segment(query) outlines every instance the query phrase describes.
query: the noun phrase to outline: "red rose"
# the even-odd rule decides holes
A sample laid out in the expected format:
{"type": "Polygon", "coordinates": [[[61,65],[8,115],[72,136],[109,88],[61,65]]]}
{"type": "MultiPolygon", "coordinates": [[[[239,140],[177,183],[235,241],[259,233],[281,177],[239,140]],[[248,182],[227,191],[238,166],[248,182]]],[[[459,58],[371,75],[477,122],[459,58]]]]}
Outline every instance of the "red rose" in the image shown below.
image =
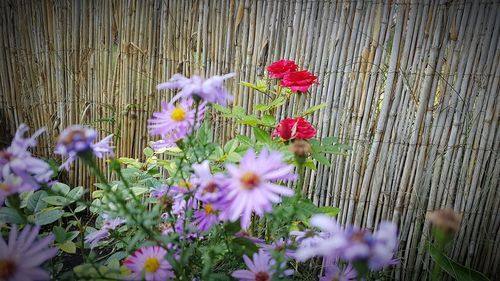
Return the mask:
{"type": "Polygon", "coordinates": [[[316,133],[316,131],[312,125],[302,117],[296,118],[288,118],[283,120],[278,124],[276,128],[276,132],[272,134],[273,138],[278,136],[285,140],[296,139],[310,139],[314,137],[316,133]]]}
{"type": "Polygon", "coordinates": [[[298,67],[293,60],[280,60],[278,61],[273,63],[267,67],[267,71],[268,71],[270,77],[275,78],[281,79],[287,73],[296,71],[298,67]]]}
{"type": "Polygon", "coordinates": [[[305,70],[301,71],[292,72],[285,74],[282,81],[281,82],[281,86],[285,87],[289,87],[292,91],[306,92],[310,87],[313,84],[319,84],[316,80],[317,76],[313,76],[310,72],[309,72],[305,70]]]}

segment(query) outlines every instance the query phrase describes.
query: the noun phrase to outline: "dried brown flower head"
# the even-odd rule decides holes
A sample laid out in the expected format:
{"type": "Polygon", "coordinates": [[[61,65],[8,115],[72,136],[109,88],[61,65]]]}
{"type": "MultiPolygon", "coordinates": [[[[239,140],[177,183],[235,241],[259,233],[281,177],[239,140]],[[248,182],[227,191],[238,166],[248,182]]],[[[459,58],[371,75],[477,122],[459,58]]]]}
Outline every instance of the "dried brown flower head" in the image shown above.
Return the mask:
{"type": "Polygon", "coordinates": [[[442,209],[429,213],[426,218],[436,227],[445,231],[449,233],[454,233],[459,230],[462,217],[461,214],[457,213],[452,209],[442,209]]]}

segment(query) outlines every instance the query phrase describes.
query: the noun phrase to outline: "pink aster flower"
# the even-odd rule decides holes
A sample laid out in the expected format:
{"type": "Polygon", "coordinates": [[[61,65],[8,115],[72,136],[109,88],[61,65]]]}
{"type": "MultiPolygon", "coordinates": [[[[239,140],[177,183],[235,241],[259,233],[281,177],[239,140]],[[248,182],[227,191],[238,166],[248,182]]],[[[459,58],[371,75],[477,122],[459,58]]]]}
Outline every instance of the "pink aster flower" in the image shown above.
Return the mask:
{"type": "Polygon", "coordinates": [[[22,137],[29,129],[25,124],[21,124],[18,128],[10,146],[5,149],[0,151],[0,206],[2,205],[6,197],[13,194],[18,193],[35,190],[39,188],[41,184],[49,183],[53,173],[51,167],[44,161],[38,158],[34,157],[28,149],[32,147],[36,146],[36,138],[46,130],[43,128],[39,129],[29,138],[22,137]]]}
{"type": "Polygon", "coordinates": [[[128,278],[128,280],[138,280],[159,281],[163,281],[174,277],[171,266],[165,258],[167,252],[164,248],[157,246],[151,246],[147,247],[144,247],[138,250],[133,254],[125,259],[123,263],[133,273],[128,278]]]}
{"type": "MultiPolygon", "coordinates": [[[[237,270],[232,273],[233,277],[241,281],[265,281],[272,280],[273,274],[275,273],[275,269],[273,269],[275,262],[268,253],[261,249],[258,253],[253,253],[253,259],[250,259],[247,255],[243,256],[244,261],[248,268],[248,270],[237,270]]],[[[294,270],[285,270],[284,273],[287,276],[292,274],[294,270]]]]}
{"type": "Polygon", "coordinates": [[[179,140],[183,138],[199,127],[204,118],[205,108],[205,102],[201,103],[197,110],[193,105],[193,99],[182,99],[176,106],[172,102],[168,103],[162,102],[161,106],[162,108],[161,112],[153,112],[153,118],[148,120],[149,124],[148,126],[151,135],[160,135],[164,141],[155,143],[155,148],[164,147],[168,147],[179,140]]]}
{"type": "Polygon", "coordinates": [[[224,212],[224,218],[234,221],[241,217],[241,227],[246,228],[249,226],[252,212],[260,216],[267,212],[271,212],[272,208],[272,204],[280,202],[282,196],[291,196],[294,194],[293,190],[287,187],[273,183],[273,181],[288,180],[294,180],[293,166],[284,164],[282,154],[276,151],[269,152],[267,149],[263,149],[259,156],[256,156],[253,150],[249,149],[247,153],[242,158],[238,167],[232,164],[225,165],[230,177],[228,180],[227,189],[224,199],[228,202],[228,207],[224,212]]]}
{"type": "Polygon", "coordinates": [[[286,241],[282,238],[280,238],[272,243],[272,244],[263,243],[259,244],[262,248],[270,254],[272,254],[273,251],[278,252],[283,252],[284,256],[288,258],[294,258],[295,252],[296,251],[291,250],[290,247],[292,243],[290,242],[292,241],[286,241]]]}
{"type": "Polygon", "coordinates": [[[102,216],[105,219],[102,226],[100,230],[94,232],[89,234],[85,237],[85,242],[90,243],[91,248],[94,248],[101,240],[106,239],[109,235],[109,231],[115,229],[126,222],[126,220],[119,218],[111,218],[107,215],[106,214],[102,216]]]}
{"type": "Polygon", "coordinates": [[[58,168],[69,170],[69,165],[77,159],[78,155],[90,151],[96,158],[103,158],[106,156],[113,156],[113,150],[110,143],[113,135],[109,135],[100,141],[95,143],[97,136],[97,132],[93,129],[84,127],[80,125],[72,125],[64,130],[60,135],[54,153],[67,157],[67,160],[58,168]]]}
{"type": "Polygon", "coordinates": [[[167,82],[157,85],[157,90],[170,89],[181,89],[181,91],[175,96],[171,102],[174,102],[180,98],[191,98],[197,96],[209,103],[217,103],[224,106],[229,102],[231,102],[233,98],[223,86],[224,79],[225,80],[235,76],[234,72],[222,76],[216,75],[204,80],[201,76],[193,75],[190,79],[180,74],[176,74],[167,82]]]}
{"type": "Polygon", "coordinates": [[[19,233],[17,227],[13,226],[10,232],[8,242],[7,242],[0,236],[0,280],[14,281],[17,280],[50,280],[50,274],[39,267],[44,262],[57,254],[57,248],[47,248],[54,240],[53,234],[41,239],[36,239],[38,235],[40,227],[38,226],[31,227],[30,225],[26,225],[23,230],[19,233]]]}

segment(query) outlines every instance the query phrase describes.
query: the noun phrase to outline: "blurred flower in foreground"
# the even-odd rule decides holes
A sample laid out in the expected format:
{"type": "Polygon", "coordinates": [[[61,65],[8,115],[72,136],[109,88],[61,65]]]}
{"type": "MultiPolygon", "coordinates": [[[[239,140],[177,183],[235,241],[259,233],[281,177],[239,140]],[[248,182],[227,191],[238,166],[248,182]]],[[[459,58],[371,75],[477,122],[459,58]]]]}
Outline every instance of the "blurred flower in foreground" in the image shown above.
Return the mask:
{"type": "Polygon", "coordinates": [[[161,112],[153,112],[153,118],[148,120],[149,124],[148,126],[151,135],[160,135],[163,140],[154,143],[154,148],[158,149],[162,147],[168,147],[173,146],[174,143],[183,138],[199,127],[204,118],[205,108],[205,103],[201,103],[197,108],[193,106],[193,99],[183,99],[176,105],[169,103],[162,102],[162,108],[161,112]]]}
{"type": "Polygon", "coordinates": [[[302,117],[296,118],[288,118],[281,121],[280,122],[275,129],[277,131],[271,135],[274,137],[280,137],[285,140],[296,139],[310,139],[314,137],[316,133],[316,131],[312,125],[302,117]]]}
{"type": "Polygon", "coordinates": [[[443,210],[438,210],[430,213],[427,217],[430,222],[437,228],[442,230],[447,233],[454,233],[458,231],[460,227],[461,215],[452,209],[441,209],[443,210]]]}
{"type": "Polygon", "coordinates": [[[339,258],[348,262],[364,262],[372,270],[378,270],[386,266],[395,264],[394,254],[397,249],[397,230],[395,224],[388,222],[382,222],[377,231],[373,233],[350,225],[346,230],[342,230],[335,220],[325,215],[316,215],[311,218],[310,224],[322,230],[326,238],[311,245],[299,245],[297,252],[297,258],[300,260],[305,260],[314,256],[321,256],[329,258],[339,258]]]}
{"type": "Polygon", "coordinates": [[[280,60],[271,64],[267,67],[267,71],[268,71],[270,77],[279,79],[283,78],[285,74],[296,71],[298,67],[294,61],[292,60],[280,60]]]}
{"type": "Polygon", "coordinates": [[[226,180],[223,174],[217,174],[213,175],[210,170],[210,164],[208,160],[204,160],[201,164],[196,164],[192,165],[194,173],[192,177],[192,181],[197,188],[196,194],[195,195],[197,199],[204,201],[213,203],[218,201],[224,194],[224,191],[226,187],[226,180]]]}
{"type": "Polygon", "coordinates": [[[224,211],[223,217],[235,222],[241,216],[241,227],[246,228],[249,226],[252,212],[260,216],[267,212],[272,212],[272,203],[277,203],[281,201],[281,196],[291,196],[294,194],[293,190],[287,187],[273,183],[271,181],[289,180],[293,180],[297,177],[293,172],[294,167],[283,162],[282,154],[276,151],[269,152],[267,149],[263,149],[257,157],[252,149],[249,149],[247,153],[241,158],[239,166],[232,164],[227,164],[226,168],[229,174],[227,189],[224,199],[228,202],[228,207],[224,211]]]}
{"type": "Polygon", "coordinates": [[[18,233],[17,226],[13,226],[10,232],[8,242],[0,237],[0,280],[14,281],[15,280],[50,280],[50,274],[39,267],[43,262],[52,258],[57,254],[57,248],[47,248],[54,240],[53,234],[41,239],[36,239],[39,233],[40,226],[34,226],[26,225],[22,231],[18,233]]]}
{"type": "MultiPolygon", "coordinates": [[[[253,259],[250,259],[247,255],[243,256],[244,261],[248,268],[248,270],[237,270],[232,273],[233,277],[241,281],[267,281],[272,280],[273,274],[276,272],[273,268],[275,262],[268,253],[261,249],[258,253],[253,253],[253,259]]],[[[293,272],[293,270],[285,270],[285,275],[291,275],[293,272]]]]}
{"type": "Polygon", "coordinates": [[[69,158],[60,166],[60,169],[64,169],[68,170],[71,163],[76,160],[76,158],[86,152],[91,152],[96,158],[103,158],[106,156],[113,156],[113,150],[110,144],[113,135],[109,135],[98,142],[94,143],[97,137],[97,132],[93,129],[81,126],[82,125],[72,125],[64,130],[60,135],[55,149],[55,153],[69,158]]]}
{"type": "Polygon", "coordinates": [[[305,92],[314,84],[320,84],[316,80],[317,76],[312,75],[309,71],[304,70],[300,71],[290,72],[284,75],[281,81],[281,86],[290,88],[294,92],[305,92]]]}
{"type": "Polygon", "coordinates": [[[109,231],[115,229],[126,222],[126,220],[119,218],[110,218],[108,215],[104,214],[103,217],[105,219],[102,226],[100,230],[94,232],[89,234],[85,237],[85,242],[90,243],[91,248],[93,248],[98,245],[96,244],[100,241],[108,237],[109,235],[109,231]]]}
{"type": "Polygon", "coordinates": [[[217,207],[214,205],[209,203],[205,203],[202,208],[194,212],[193,216],[194,222],[197,226],[200,231],[209,231],[213,225],[214,225],[219,221],[218,218],[218,210],[214,209],[217,207]]]}
{"type": "Polygon", "coordinates": [[[232,101],[233,97],[228,92],[223,85],[224,80],[234,77],[235,73],[231,73],[220,76],[216,75],[204,80],[201,76],[193,75],[190,79],[180,74],[176,74],[168,81],[157,85],[157,90],[170,89],[181,89],[181,91],[172,99],[171,104],[180,98],[186,99],[198,97],[209,103],[217,103],[223,106],[232,101]]]}
{"type": "Polygon", "coordinates": [[[43,128],[39,129],[30,138],[23,138],[23,136],[29,129],[25,124],[21,124],[18,128],[10,146],[0,152],[0,206],[2,205],[6,197],[13,194],[18,193],[35,190],[39,188],[41,184],[49,182],[53,174],[52,170],[46,162],[38,158],[34,157],[28,149],[36,146],[36,138],[46,130],[43,128]]]}
{"type": "Polygon", "coordinates": [[[167,252],[164,248],[157,246],[142,247],[133,254],[125,259],[123,263],[126,267],[132,271],[132,273],[128,278],[128,280],[141,280],[162,281],[174,277],[171,266],[165,258],[167,252]]]}

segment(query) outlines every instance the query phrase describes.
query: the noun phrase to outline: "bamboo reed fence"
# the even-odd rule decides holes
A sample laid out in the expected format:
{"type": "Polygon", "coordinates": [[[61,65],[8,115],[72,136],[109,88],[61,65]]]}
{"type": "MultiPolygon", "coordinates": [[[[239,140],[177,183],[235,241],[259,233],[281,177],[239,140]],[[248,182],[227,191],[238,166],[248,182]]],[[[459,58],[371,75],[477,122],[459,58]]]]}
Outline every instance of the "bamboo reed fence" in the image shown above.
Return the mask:
{"type": "MultiPolygon", "coordinates": [[[[483,272],[494,279],[500,279],[500,156],[499,104],[500,52],[500,2],[484,0],[429,1],[413,0],[320,1],[316,0],[274,1],[243,0],[85,1],[28,1],[0,0],[0,110],[1,143],[8,144],[17,124],[24,122],[34,128],[46,125],[49,133],[41,138],[37,153],[48,157],[60,130],[70,124],[84,123],[96,126],[103,134],[114,132],[117,155],[140,158],[149,138],[145,122],[158,107],[160,100],[172,97],[172,93],[155,91],[155,85],[176,73],[209,75],[237,72],[236,80],[227,82],[236,102],[249,110],[256,102],[267,102],[266,98],[239,86],[237,81],[252,81],[263,76],[266,64],[283,58],[296,60],[303,67],[318,75],[321,84],[312,88],[309,99],[300,101],[301,108],[326,101],[327,107],[310,118],[321,136],[335,136],[353,146],[353,151],[346,157],[332,157],[330,167],[320,165],[316,170],[307,174],[308,194],[316,204],[337,206],[343,209],[338,218],[342,223],[353,223],[373,229],[381,220],[394,220],[400,227],[400,264],[392,274],[392,278],[400,280],[425,280],[429,275],[430,260],[424,246],[429,235],[429,225],[425,218],[426,212],[449,206],[463,215],[463,223],[449,254],[456,260],[483,272]]],[[[216,137],[226,140],[236,133],[250,134],[249,128],[238,126],[215,115],[216,137]]],[[[70,175],[69,182],[90,186],[93,179],[82,166],[76,165],[70,175]]],[[[284,118],[297,101],[293,100],[278,115],[284,118]]]]}

